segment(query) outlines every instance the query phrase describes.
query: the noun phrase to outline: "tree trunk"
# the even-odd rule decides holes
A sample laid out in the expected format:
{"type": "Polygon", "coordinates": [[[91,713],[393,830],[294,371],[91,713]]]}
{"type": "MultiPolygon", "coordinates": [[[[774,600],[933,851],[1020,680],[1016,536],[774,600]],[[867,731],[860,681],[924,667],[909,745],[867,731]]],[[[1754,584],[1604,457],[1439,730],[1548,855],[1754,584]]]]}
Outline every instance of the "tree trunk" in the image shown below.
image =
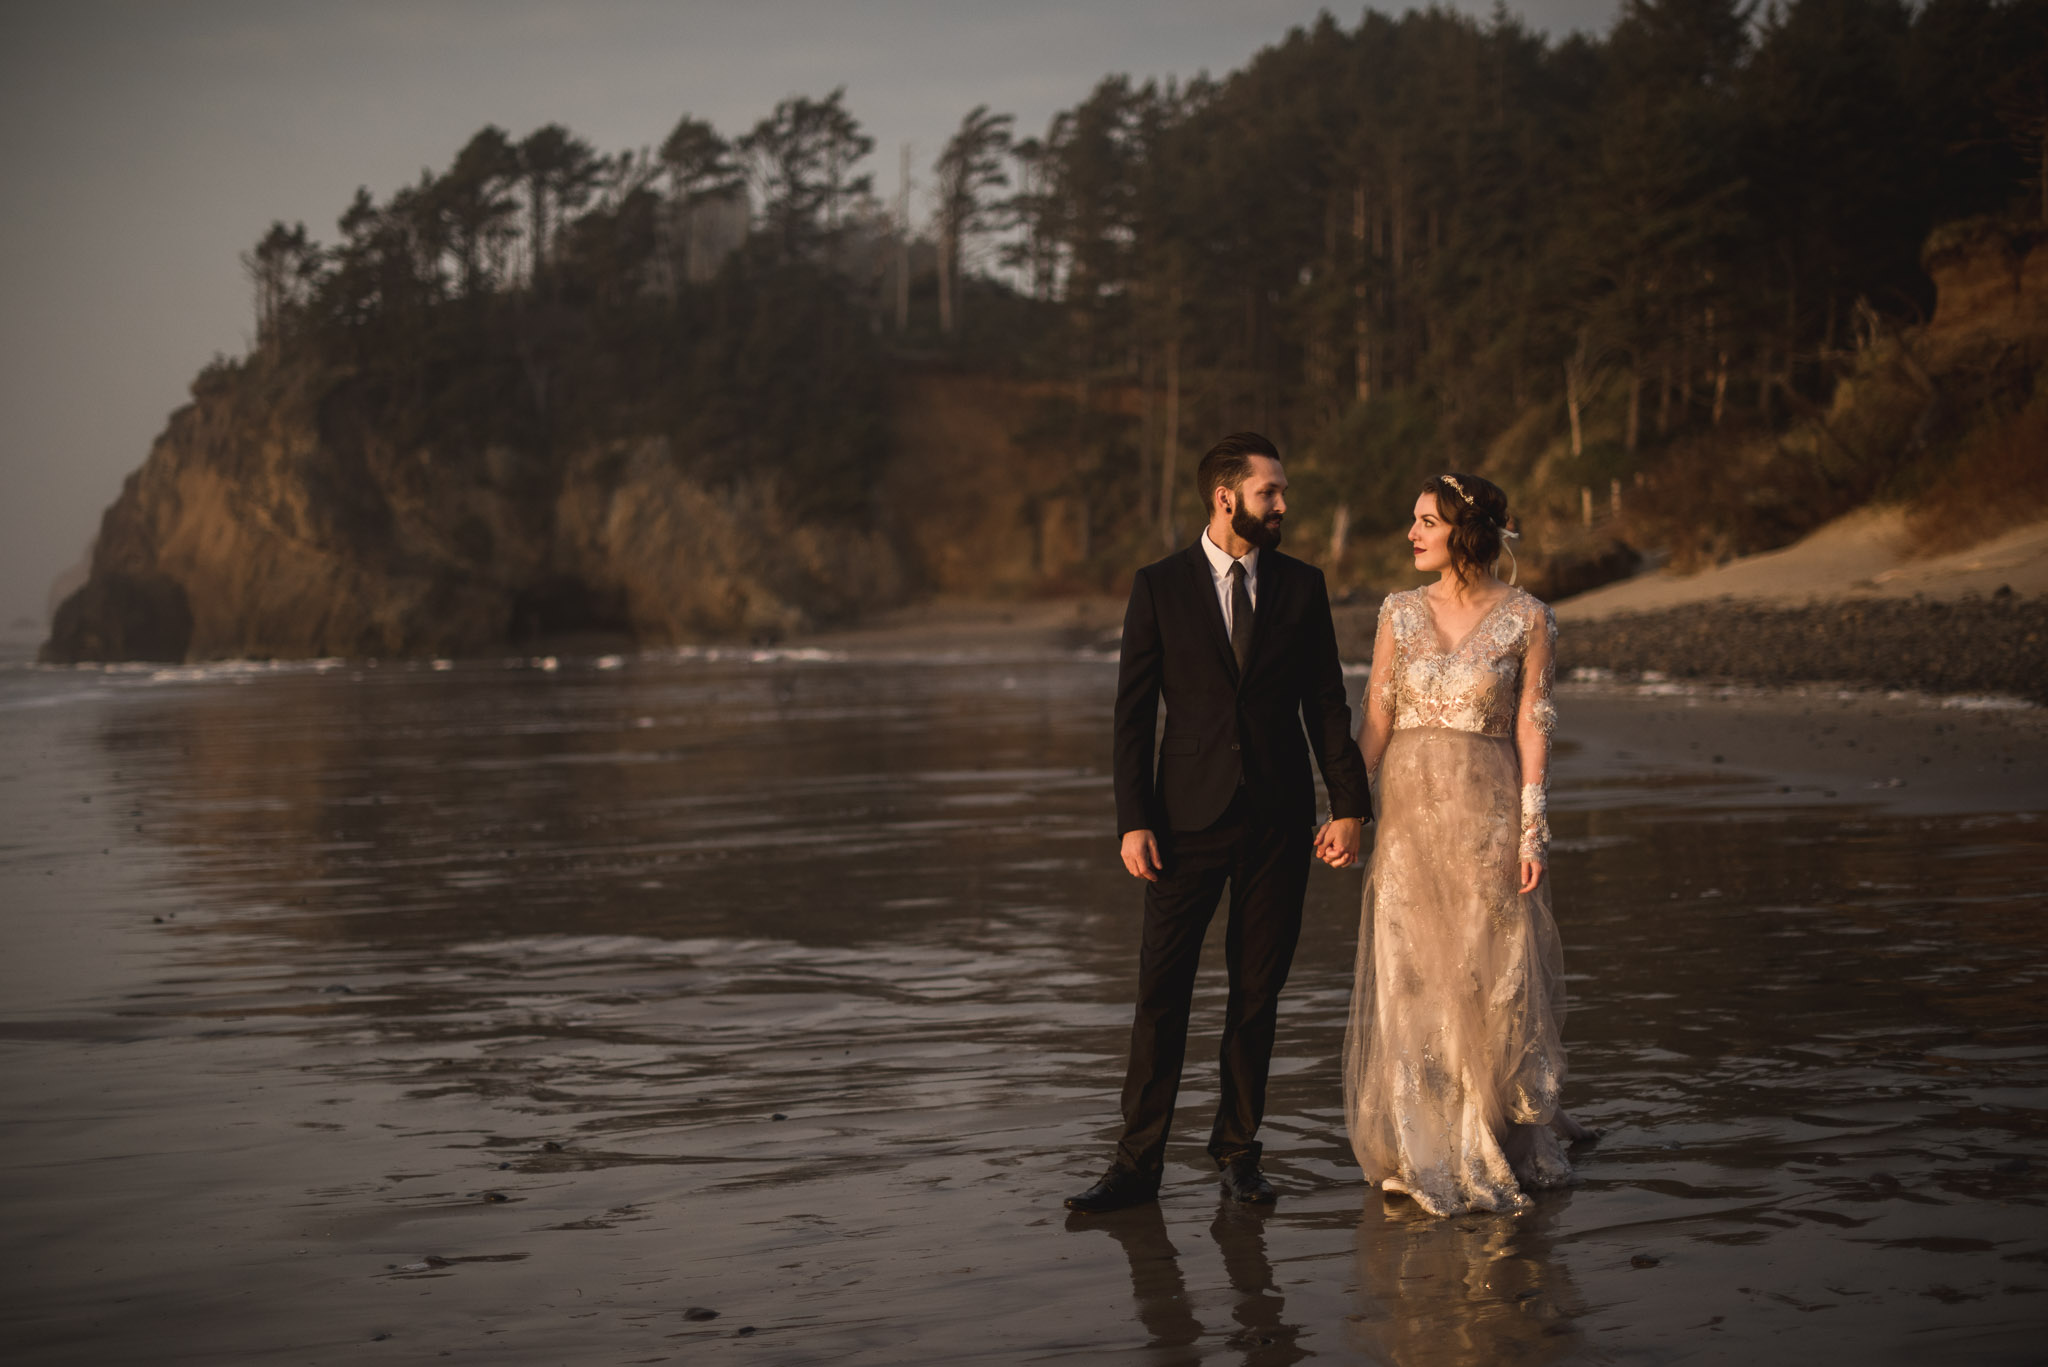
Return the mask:
{"type": "Polygon", "coordinates": [[[537,177],[529,179],[530,221],[530,252],[529,283],[537,286],[544,264],[547,221],[546,210],[546,193],[543,183],[537,177]]]}
{"type": "Polygon", "coordinates": [[[1692,336],[1689,319],[1681,325],[1681,342],[1679,392],[1679,420],[1681,424],[1689,422],[1691,414],[1692,394],[1692,336]]]}
{"type": "Polygon", "coordinates": [[[1390,186],[1392,203],[1391,242],[1392,265],[1397,281],[1405,267],[1405,189],[1402,179],[1397,175],[1390,186]]]}
{"type": "Polygon", "coordinates": [[[1641,399],[1643,383],[1640,371],[1632,359],[1629,372],[1629,395],[1625,429],[1625,449],[1632,456],[1637,452],[1639,444],[1641,399]]]}
{"type": "Polygon", "coordinates": [[[1413,378],[1412,351],[1405,341],[1407,331],[1405,277],[1407,253],[1407,190],[1404,171],[1399,164],[1397,148],[1393,173],[1388,186],[1389,203],[1388,248],[1390,267],[1382,300],[1382,321],[1387,324],[1389,335],[1382,343],[1382,356],[1387,362],[1381,378],[1390,385],[1413,378]]]}
{"type": "Polygon", "coordinates": [[[1163,543],[1169,551],[1178,545],[1178,534],[1174,514],[1174,494],[1180,433],[1180,291],[1177,283],[1172,289],[1169,313],[1169,330],[1165,347],[1165,432],[1162,450],[1159,519],[1163,543]]]}
{"type": "Polygon", "coordinates": [[[1580,391],[1577,366],[1568,361],[1565,367],[1568,417],[1571,437],[1571,450],[1574,457],[1582,456],[1583,452],[1583,437],[1581,419],[1581,409],[1582,395],[1580,391]]]}
{"type": "Polygon", "coordinates": [[[1353,289],[1355,368],[1355,397],[1358,403],[1368,402],[1372,394],[1371,341],[1368,286],[1364,277],[1368,260],[1366,247],[1367,225],[1367,210],[1365,186],[1362,180],[1355,186],[1352,227],[1355,249],[1357,277],[1353,289]]]}
{"type": "Polygon", "coordinates": [[[951,223],[943,225],[938,255],[938,272],[940,327],[943,335],[952,336],[955,326],[955,319],[953,295],[953,250],[954,234],[951,223]]]}
{"type": "Polygon", "coordinates": [[[1577,346],[1565,364],[1566,392],[1572,455],[1576,457],[1583,455],[1582,407],[1589,401],[1589,378],[1587,373],[1589,354],[1589,340],[1587,331],[1581,328],[1577,346]]]}
{"type": "Polygon", "coordinates": [[[900,144],[900,173],[897,212],[898,251],[896,266],[896,330],[899,335],[907,332],[909,319],[911,247],[911,229],[909,217],[912,148],[910,142],[900,144]]]}
{"type": "Polygon", "coordinates": [[[1156,427],[1153,363],[1149,355],[1141,352],[1139,364],[1139,381],[1141,396],[1139,455],[1139,525],[1150,524],[1153,520],[1152,504],[1153,488],[1153,444],[1157,436],[1156,427]]]}

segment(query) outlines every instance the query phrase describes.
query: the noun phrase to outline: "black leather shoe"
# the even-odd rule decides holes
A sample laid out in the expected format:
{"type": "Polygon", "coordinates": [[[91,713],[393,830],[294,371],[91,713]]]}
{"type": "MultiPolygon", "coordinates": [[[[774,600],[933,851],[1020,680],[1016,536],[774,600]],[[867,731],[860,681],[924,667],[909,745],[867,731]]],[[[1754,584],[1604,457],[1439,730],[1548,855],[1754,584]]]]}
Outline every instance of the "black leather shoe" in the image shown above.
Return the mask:
{"type": "Polygon", "coordinates": [[[1276,1191],[1259,1170],[1257,1158],[1246,1155],[1231,1159],[1223,1168],[1221,1174],[1221,1189],[1226,1196],[1237,1201],[1249,1203],[1269,1203],[1276,1200],[1276,1191]]]}
{"type": "Polygon", "coordinates": [[[1065,1199],[1066,1208],[1082,1214],[1100,1214],[1156,1201],[1160,1183],[1157,1175],[1149,1176],[1119,1165],[1114,1165],[1087,1191],[1065,1199]]]}

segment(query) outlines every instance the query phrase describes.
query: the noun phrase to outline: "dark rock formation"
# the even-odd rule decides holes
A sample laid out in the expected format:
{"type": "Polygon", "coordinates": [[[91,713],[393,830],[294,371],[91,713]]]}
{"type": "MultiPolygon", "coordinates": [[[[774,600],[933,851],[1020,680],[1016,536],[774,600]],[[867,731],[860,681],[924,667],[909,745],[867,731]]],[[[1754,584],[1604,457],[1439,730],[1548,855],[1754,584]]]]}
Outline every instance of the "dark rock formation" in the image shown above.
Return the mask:
{"type": "Polygon", "coordinates": [[[1561,624],[1557,649],[1560,671],[1591,666],[1633,676],[1653,669],[1675,678],[1720,679],[1775,685],[1805,682],[1837,682],[1940,693],[1995,693],[2048,703],[2048,599],[2002,595],[1949,602],[1902,599],[1873,599],[1787,608],[1726,601],[1561,624]]]}
{"type": "Polygon", "coordinates": [[[164,574],[111,572],[90,579],[63,602],[53,617],[51,643],[44,651],[45,660],[182,661],[187,657],[193,626],[191,607],[182,585],[164,574]]]}
{"type": "Polygon", "coordinates": [[[774,480],[730,477],[714,484],[701,473],[716,462],[681,462],[665,438],[596,442],[553,458],[500,445],[472,451],[399,444],[381,434],[333,377],[258,359],[206,373],[103,519],[89,581],[62,604],[42,656],[46,661],[450,655],[519,651],[562,634],[655,644],[713,637],[768,638],[901,598],[906,574],[892,543],[868,526],[795,516],[774,480]]]}

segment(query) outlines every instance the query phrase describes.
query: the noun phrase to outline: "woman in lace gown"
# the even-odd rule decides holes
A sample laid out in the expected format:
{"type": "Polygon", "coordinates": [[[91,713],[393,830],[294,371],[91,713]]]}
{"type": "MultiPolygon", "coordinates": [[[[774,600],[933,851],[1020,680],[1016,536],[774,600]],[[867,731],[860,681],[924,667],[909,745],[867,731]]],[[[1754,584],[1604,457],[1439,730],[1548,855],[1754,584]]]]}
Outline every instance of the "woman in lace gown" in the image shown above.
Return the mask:
{"type": "Polygon", "coordinates": [[[1369,1181],[1442,1217],[1473,1209],[1516,1212],[1529,1206],[1525,1189],[1558,1186],[1571,1177],[1564,1144],[1589,1136],[1558,1105],[1566,1064],[1559,1033],[1564,1013],[1561,950],[1549,903],[1545,804],[1555,623],[1546,605],[1491,573],[1506,534],[1507,500],[1497,487],[1472,475],[1432,478],[1417,501],[1410,537],[1418,570],[1438,572],[1436,584],[1389,596],[1381,606],[1362,736],[1367,766],[1377,778],[1380,818],[1364,893],[1353,999],[1344,1055],[1347,1120],[1352,1147],[1369,1181]]]}

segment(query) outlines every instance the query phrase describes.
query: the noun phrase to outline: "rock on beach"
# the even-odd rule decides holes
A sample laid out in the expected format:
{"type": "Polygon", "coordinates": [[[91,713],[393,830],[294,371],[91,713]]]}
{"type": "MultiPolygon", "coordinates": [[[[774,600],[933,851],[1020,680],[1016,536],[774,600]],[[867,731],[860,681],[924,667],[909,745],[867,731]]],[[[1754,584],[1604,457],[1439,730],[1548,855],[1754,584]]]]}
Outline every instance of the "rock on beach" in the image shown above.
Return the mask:
{"type": "Polygon", "coordinates": [[[1596,667],[1626,675],[1658,670],[1674,678],[1722,679],[1770,685],[1823,681],[1937,693],[2004,694],[2048,705],[2048,598],[2001,594],[1952,600],[1870,599],[1786,607],[1731,600],[1561,623],[1558,647],[1559,672],[1596,667]]]}

